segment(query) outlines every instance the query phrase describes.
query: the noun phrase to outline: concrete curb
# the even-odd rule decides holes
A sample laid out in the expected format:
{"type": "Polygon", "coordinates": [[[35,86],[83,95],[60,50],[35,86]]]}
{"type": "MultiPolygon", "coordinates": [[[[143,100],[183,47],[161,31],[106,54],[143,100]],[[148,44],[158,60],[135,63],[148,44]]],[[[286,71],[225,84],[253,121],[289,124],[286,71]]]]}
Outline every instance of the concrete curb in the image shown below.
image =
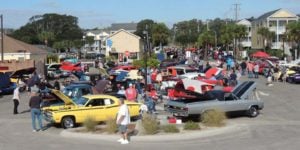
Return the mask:
{"type": "MultiPolygon", "coordinates": [[[[201,138],[206,137],[214,136],[230,132],[235,132],[240,131],[247,128],[247,124],[238,124],[226,123],[228,124],[224,127],[218,128],[209,128],[197,131],[185,131],[180,133],[168,134],[148,135],[135,136],[131,136],[130,139],[132,141],[145,142],[149,142],[176,141],[189,140],[201,138]]],[[[104,141],[114,142],[120,138],[121,137],[117,134],[112,135],[104,134],[83,133],[73,132],[76,130],[74,129],[70,129],[66,130],[63,130],[60,134],[62,137],[71,138],[92,139],[104,141]]]]}

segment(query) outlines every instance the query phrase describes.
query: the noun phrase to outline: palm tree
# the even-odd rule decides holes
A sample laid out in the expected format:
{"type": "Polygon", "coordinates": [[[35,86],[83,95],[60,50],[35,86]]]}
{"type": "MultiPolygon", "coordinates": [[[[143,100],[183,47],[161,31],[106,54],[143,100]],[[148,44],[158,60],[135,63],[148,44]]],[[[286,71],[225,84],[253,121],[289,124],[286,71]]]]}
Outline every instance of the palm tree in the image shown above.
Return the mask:
{"type": "Polygon", "coordinates": [[[211,45],[215,42],[214,33],[211,31],[204,31],[204,32],[200,34],[198,38],[198,42],[199,46],[205,47],[204,54],[204,60],[207,60],[208,59],[207,54],[208,56],[208,49],[209,45],[211,45]]]}
{"type": "Polygon", "coordinates": [[[223,25],[221,29],[221,34],[220,39],[221,43],[225,45],[226,49],[227,54],[229,50],[229,45],[232,44],[234,36],[233,33],[233,25],[235,24],[225,24],[227,25],[223,25]]]}
{"type": "Polygon", "coordinates": [[[287,33],[286,33],[288,38],[286,39],[290,42],[295,42],[297,45],[298,49],[298,53],[299,55],[300,47],[300,22],[292,22],[294,23],[289,23],[287,27],[287,33]]]}
{"type": "Polygon", "coordinates": [[[42,42],[47,46],[49,42],[52,42],[55,38],[55,36],[53,32],[50,32],[44,31],[42,32],[37,35],[38,39],[42,42]]]}
{"type": "Polygon", "coordinates": [[[263,40],[263,44],[264,50],[265,51],[267,47],[271,47],[270,43],[272,42],[270,42],[273,38],[274,36],[275,38],[275,32],[271,31],[273,32],[269,31],[270,30],[266,27],[262,27],[258,29],[257,33],[262,36],[263,40]],[[266,42],[266,46],[265,44],[266,42]]]}
{"type": "Polygon", "coordinates": [[[238,55],[240,50],[241,50],[241,46],[240,42],[242,38],[243,38],[247,35],[247,31],[245,30],[247,30],[246,26],[242,25],[235,25],[234,28],[234,33],[233,31],[234,36],[237,41],[237,42],[234,43],[239,45],[237,47],[236,45],[234,51],[235,57],[240,56],[238,55]]]}

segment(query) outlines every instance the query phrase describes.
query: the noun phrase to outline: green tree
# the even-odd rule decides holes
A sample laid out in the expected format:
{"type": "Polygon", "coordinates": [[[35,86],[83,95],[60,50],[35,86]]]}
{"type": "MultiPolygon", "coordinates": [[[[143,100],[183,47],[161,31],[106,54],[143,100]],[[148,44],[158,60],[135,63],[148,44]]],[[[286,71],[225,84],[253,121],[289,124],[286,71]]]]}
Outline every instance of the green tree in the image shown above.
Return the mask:
{"type": "Polygon", "coordinates": [[[209,46],[213,44],[215,41],[214,35],[213,31],[204,31],[204,32],[200,34],[198,38],[198,43],[200,47],[201,45],[204,49],[204,59],[207,60],[208,60],[207,54],[208,56],[208,50],[209,46]]]}
{"type": "Polygon", "coordinates": [[[204,25],[201,20],[193,19],[192,20],[179,22],[173,25],[173,30],[172,28],[174,35],[175,33],[175,41],[183,46],[187,46],[190,44],[195,45],[193,44],[197,43],[197,39],[199,35],[204,28],[204,25]]]}
{"type": "Polygon", "coordinates": [[[153,20],[149,19],[144,19],[137,23],[137,29],[135,33],[137,35],[141,37],[142,39],[145,36],[143,32],[146,31],[148,32],[149,37],[153,38],[152,37],[152,28],[154,24],[156,24],[153,20]]]}
{"type": "Polygon", "coordinates": [[[51,46],[56,42],[66,40],[72,40],[81,39],[82,35],[82,31],[78,25],[78,21],[77,17],[72,16],[68,15],[63,15],[52,13],[47,13],[49,14],[38,15],[34,16],[29,19],[29,22],[12,33],[12,36],[17,39],[33,44],[38,44],[42,42],[44,43],[45,41],[45,35],[47,35],[47,37],[56,37],[54,38],[52,43],[49,43],[49,46],[51,46]],[[51,36],[53,32],[54,36],[51,36]],[[41,37],[43,37],[42,39],[41,41],[41,37]]]}
{"type": "Polygon", "coordinates": [[[300,22],[291,22],[293,23],[289,23],[287,26],[287,40],[290,42],[295,42],[297,44],[298,50],[297,56],[299,56],[300,52],[300,22]]]}
{"type": "Polygon", "coordinates": [[[236,59],[238,55],[239,57],[239,52],[242,48],[241,47],[241,43],[240,43],[242,38],[244,38],[247,34],[247,30],[246,26],[242,25],[239,25],[235,24],[234,27],[233,34],[234,32],[234,37],[236,40],[235,44],[238,44],[235,46],[234,53],[236,59]]]}
{"type": "Polygon", "coordinates": [[[158,24],[154,24],[152,28],[152,41],[154,45],[155,46],[159,46],[157,45],[163,46],[168,44],[168,40],[170,33],[170,32],[167,26],[163,23],[156,23],[158,24]]]}
{"type": "Polygon", "coordinates": [[[259,29],[258,27],[257,34],[258,34],[262,36],[263,40],[263,45],[264,51],[268,48],[272,47],[271,46],[270,43],[272,42],[270,42],[275,36],[275,32],[268,31],[270,30],[266,27],[260,27],[259,29]]]}
{"type": "Polygon", "coordinates": [[[39,40],[40,41],[46,45],[47,47],[48,45],[48,43],[52,43],[52,42],[55,38],[55,36],[53,32],[49,32],[43,31],[45,32],[42,32],[37,35],[39,40]]]}
{"type": "Polygon", "coordinates": [[[232,44],[234,37],[234,24],[232,23],[228,24],[226,24],[221,27],[221,32],[220,41],[226,48],[227,54],[229,50],[229,45],[232,44]]]}

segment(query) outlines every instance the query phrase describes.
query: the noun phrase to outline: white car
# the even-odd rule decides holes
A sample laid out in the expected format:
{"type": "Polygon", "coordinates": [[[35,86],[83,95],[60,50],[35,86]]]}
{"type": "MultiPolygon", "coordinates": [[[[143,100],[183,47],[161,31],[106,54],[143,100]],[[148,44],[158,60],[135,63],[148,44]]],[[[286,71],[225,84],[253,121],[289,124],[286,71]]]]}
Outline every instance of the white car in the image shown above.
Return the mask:
{"type": "Polygon", "coordinates": [[[190,79],[194,79],[198,77],[199,75],[203,77],[205,77],[205,74],[204,73],[190,72],[192,73],[187,73],[180,75],[179,76],[180,79],[187,79],[185,78],[190,79]]]}

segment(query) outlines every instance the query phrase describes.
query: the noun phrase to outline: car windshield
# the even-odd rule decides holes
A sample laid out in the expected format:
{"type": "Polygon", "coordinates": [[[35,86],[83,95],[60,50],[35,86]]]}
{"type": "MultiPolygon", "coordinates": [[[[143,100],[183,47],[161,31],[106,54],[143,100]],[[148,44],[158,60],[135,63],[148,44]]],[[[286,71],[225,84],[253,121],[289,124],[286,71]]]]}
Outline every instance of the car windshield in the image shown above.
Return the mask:
{"type": "Polygon", "coordinates": [[[67,96],[72,99],[75,98],[78,92],[78,88],[72,89],[65,88],[63,91],[63,93],[67,96]]]}
{"type": "Polygon", "coordinates": [[[190,73],[197,72],[197,70],[195,69],[186,69],[186,73],[190,73]]]}
{"type": "Polygon", "coordinates": [[[78,99],[74,101],[77,105],[83,106],[88,100],[88,99],[84,97],[82,97],[78,98],[78,99]]]}

